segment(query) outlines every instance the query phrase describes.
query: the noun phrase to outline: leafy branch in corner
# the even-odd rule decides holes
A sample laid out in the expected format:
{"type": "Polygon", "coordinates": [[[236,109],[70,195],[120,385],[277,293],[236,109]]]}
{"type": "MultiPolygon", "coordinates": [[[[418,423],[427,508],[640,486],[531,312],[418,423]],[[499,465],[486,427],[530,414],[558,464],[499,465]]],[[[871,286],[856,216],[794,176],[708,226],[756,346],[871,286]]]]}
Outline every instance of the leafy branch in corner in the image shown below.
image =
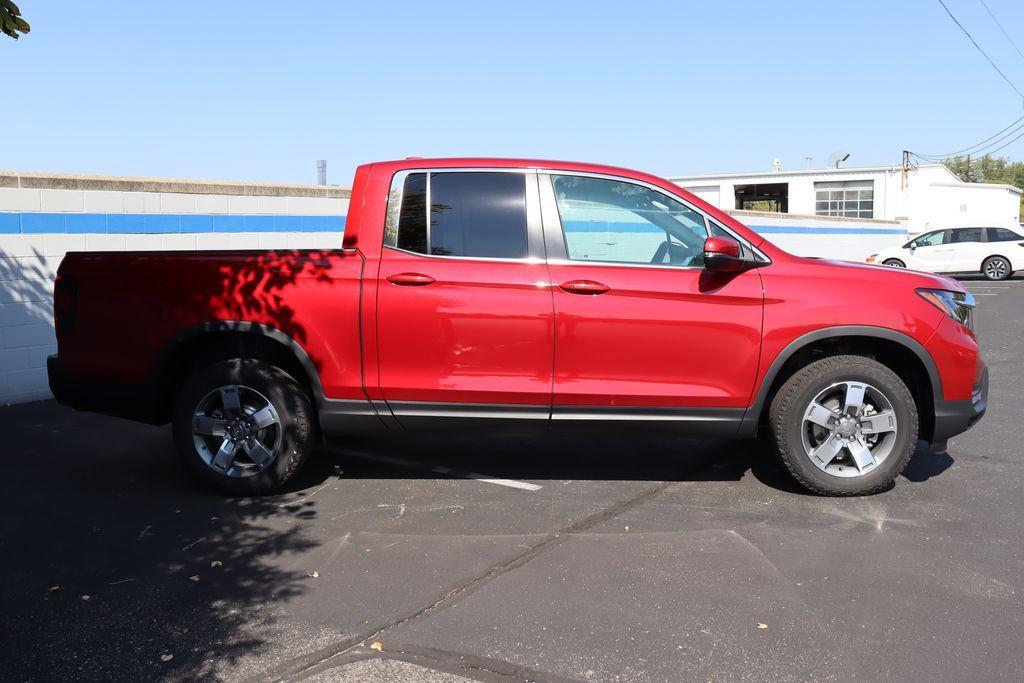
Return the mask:
{"type": "Polygon", "coordinates": [[[20,37],[19,34],[25,34],[29,33],[31,29],[29,23],[23,19],[19,8],[15,3],[10,0],[0,0],[0,31],[10,37],[16,40],[20,37]]]}

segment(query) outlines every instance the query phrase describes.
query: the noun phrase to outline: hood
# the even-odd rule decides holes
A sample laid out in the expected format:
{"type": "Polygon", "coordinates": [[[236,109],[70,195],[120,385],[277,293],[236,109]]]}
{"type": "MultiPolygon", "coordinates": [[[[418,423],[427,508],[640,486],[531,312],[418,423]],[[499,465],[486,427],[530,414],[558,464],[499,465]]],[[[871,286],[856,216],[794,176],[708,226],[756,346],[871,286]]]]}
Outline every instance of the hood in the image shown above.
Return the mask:
{"type": "Polygon", "coordinates": [[[954,291],[967,291],[963,285],[954,278],[944,275],[902,268],[895,268],[882,265],[836,260],[803,258],[806,264],[817,264],[823,266],[842,269],[845,273],[854,274],[850,271],[861,271],[862,276],[877,281],[890,281],[895,286],[911,286],[918,288],[940,289],[954,291]]]}

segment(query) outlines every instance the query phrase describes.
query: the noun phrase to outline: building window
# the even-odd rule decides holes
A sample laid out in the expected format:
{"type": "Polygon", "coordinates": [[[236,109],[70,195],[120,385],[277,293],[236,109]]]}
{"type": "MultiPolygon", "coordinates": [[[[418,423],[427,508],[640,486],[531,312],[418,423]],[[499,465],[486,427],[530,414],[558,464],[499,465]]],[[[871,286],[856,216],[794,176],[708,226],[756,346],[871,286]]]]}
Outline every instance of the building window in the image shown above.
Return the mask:
{"type": "Polygon", "coordinates": [[[736,207],[741,210],[788,213],[788,183],[769,183],[768,184],[736,185],[735,190],[736,207]]]}
{"type": "Polygon", "coordinates": [[[816,198],[815,214],[822,216],[835,216],[853,218],[873,218],[873,180],[863,180],[862,181],[814,182],[816,198]]]}

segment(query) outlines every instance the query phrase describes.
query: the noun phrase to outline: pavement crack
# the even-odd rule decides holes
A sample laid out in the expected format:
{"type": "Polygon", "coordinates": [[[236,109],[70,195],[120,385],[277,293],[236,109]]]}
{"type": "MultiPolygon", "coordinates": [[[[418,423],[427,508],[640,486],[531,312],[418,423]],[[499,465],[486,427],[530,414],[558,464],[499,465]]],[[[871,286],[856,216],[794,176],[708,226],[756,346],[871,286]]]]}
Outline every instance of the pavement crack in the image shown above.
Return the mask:
{"type": "Polygon", "coordinates": [[[383,634],[400,626],[448,607],[497,578],[525,565],[573,535],[582,533],[651,500],[677,482],[669,481],[648,488],[634,496],[615,503],[547,535],[543,541],[532,545],[502,562],[495,564],[453,588],[436,600],[409,613],[356,636],[350,637],[320,650],[297,661],[284,664],[275,673],[268,675],[267,680],[297,680],[312,669],[347,653],[355,647],[368,641],[378,640],[383,634]]]}

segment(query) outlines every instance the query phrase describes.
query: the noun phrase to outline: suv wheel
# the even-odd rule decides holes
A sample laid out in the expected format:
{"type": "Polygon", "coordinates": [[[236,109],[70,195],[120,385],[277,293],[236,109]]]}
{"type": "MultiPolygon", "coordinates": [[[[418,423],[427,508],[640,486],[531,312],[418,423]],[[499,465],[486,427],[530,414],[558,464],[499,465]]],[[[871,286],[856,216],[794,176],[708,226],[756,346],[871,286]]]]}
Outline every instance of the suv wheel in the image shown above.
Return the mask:
{"type": "Polygon", "coordinates": [[[1008,278],[1012,273],[1008,260],[1000,256],[993,256],[986,259],[982,265],[982,272],[985,277],[990,280],[1002,280],[1008,278]]]}
{"type": "Polygon", "coordinates": [[[782,461],[794,478],[812,492],[825,495],[860,495],[873,493],[888,487],[905,467],[916,447],[918,436],[918,415],[912,395],[901,379],[886,366],[865,357],[845,355],[828,357],[811,363],[789,378],[776,395],[770,409],[771,426],[782,461]]]}
{"type": "Polygon", "coordinates": [[[272,492],[293,476],[308,457],[314,444],[310,403],[303,389],[288,375],[278,368],[247,359],[235,359],[214,364],[197,372],[186,380],[178,396],[173,426],[175,442],[180,455],[189,468],[204,481],[230,494],[252,495],[272,492]]]}
{"type": "Polygon", "coordinates": [[[890,258],[883,261],[883,265],[899,268],[906,268],[906,264],[902,261],[894,258],[890,258]]]}

